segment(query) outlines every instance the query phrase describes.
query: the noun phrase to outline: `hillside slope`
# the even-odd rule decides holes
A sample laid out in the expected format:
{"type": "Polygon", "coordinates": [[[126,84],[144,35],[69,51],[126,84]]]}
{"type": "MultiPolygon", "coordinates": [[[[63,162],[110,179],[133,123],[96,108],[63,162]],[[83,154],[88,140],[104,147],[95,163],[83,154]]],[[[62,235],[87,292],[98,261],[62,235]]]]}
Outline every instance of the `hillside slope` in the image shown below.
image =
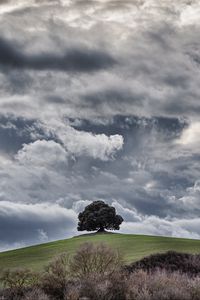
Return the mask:
{"type": "Polygon", "coordinates": [[[72,254],[82,243],[89,242],[104,242],[120,250],[124,255],[126,263],[130,263],[150,254],[158,252],[164,252],[169,250],[173,250],[192,253],[200,253],[200,240],[173,238],[140,235],[120,234],[102,234],[94,235],[86,235],[75,237],[68,239],[19,249],[0,253],[0,269],[18,267],[25,267],[32,268],[35,270],[39,270],[51,260],[53,256],[67,251],[72,254]]]}

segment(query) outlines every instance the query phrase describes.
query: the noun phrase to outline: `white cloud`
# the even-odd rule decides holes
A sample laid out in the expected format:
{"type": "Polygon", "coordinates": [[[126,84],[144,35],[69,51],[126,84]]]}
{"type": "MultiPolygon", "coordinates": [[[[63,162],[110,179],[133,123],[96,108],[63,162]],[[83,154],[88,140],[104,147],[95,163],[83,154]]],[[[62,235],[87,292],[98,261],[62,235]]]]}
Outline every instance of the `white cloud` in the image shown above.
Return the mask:
{"type": "Polygon", "coordinates": [[[29,144],[25,144],[21,150],[19,150],[16,156],[16,159],[22,164],[37,165],[43,167],[46,165],[53,166],[61,164],[66,163],[68,158],[68,154],[62,146],[54,141],[38,140],[34,142],[29,144]]]}
{"type": "Polygon", "coordinates": [[[177,142],[177,143],[187,147],[193,147],[197,146],[199,150],[200,144],[200,122],[192,122],[189,126],[189,127],[184,130],[180,138],[177,142]]]}
{"type": "Polygon", "coordinates": [[[131,209],[123,207],[121,204],[116,201],[115,201],[113,202],[112,203],[112,207],[113,205],[116,209],[117,214],[121,215],[125,221],[126,222],[138,222],[142,221],[141,215],[140,217],[137,212],[134,208],[131,209]]]}
{"type": "Polygon", "coordinates": [[[123,146],[123,138],[122,136],[117,134],[115,135],[107,136],[104,134],[95,134],[83,132],[77,132],[73,131],[73,135],[72,135],[70,140],[66,141],[66,146],[69,151],[73,154],[80,156],[84,155],[93,157],[95,159],[97,158],[106,161],[110,159],[113,159],[115,154],[117,153],[117,151],[121,150],[123,146]]]}
{"type": "Polygon", "coordinates": [[[104,134],[94,134],[90,132],[79,131],[61,122],[53,122],[51,123],[47,123],[43,125],[46,130],[59,138],[62,142],[67,150],[71,155],[78,156],[86,156],[91,157],[94,159],[99,159],[105,161],[109,160],[114,158],[117,152],[122,149],[124,141],[122,136],[118,134],[108,136],[104,134]]]}
{"type": "Polygon", "coordinates": [[[197,180],[192,187],[187,188],[185,193],[184,196],[179,199],[177,199],[177,202],[178,206],[186,211],[188,215],[190,214],[195,215],[199,213],[200,203],[200,180],[197,180]]]}
{"type": "Polygon", "coordinates": [[[200,237],[200,232],[199,228],[200,220],[199,218],[191,220],[186,219],[176,220],[168,221],[170,220],[163,219],[153,216],[149,217],[147,217],[142,220],[142,222],[124,222],[121,227],[121,231],[125,233],[136,234],[143,234],[159,236],[177,237],[182,238],[186,238],[199,239],[200,237]]]}
{"type": "Polygon", "coordinates": [[[0,215],[3,216],[13,217],[17,214],[19,218],[23,217],[27,219],[28,220],[34,219],[36,221],[40,219],[41,219],[45,222],[49,222],[50,219],[54,224],[58,218],[58,214],[61,219],[69,219],[73,220],[76,215],[73,210],[62,207],[57,204],[44,203],[32,204],[18,203],[14,203],[7,201],[1,201],[0,204],[0,215]]]}
{"type": "Polygon", "coordinates": [[[44,242],[43,243],[48,241],[49,239],[47,233],[42,229],[38,229],[38,238],[40,242],[44,242]]]}
{"type": "Polygon", "coordinates": [[[182,26],[186,26],[197,25],[198,27],[199,22],[199,18],[200,10],[199,1],[192,1],[191,0],[190,5],[185,5],[185,6],[181,12],[180,17],[180,25],[182,26]]]}
{"type": "MultiPolygon", "coordinates": [[[[18,9],[20,9],[26,7],[27,2],[22,0],[18,1],[17,0],[13,1],[11,0],[9,1],[3,1],[3,3],[0,3],[0,14],[2,14],[9,13],[18,9]]],[[[33,5],[34,3],[35,2],[31,0],[29,4],[33,5]]]]}
{"type": "Polygon", "coordinates": [[[86,206],[92,203],[92,201],[86,200],[79,200],[75,202],[74,201],[72,208],[76,213],[80,213],[81,212],[84,210],[86,206]]]}

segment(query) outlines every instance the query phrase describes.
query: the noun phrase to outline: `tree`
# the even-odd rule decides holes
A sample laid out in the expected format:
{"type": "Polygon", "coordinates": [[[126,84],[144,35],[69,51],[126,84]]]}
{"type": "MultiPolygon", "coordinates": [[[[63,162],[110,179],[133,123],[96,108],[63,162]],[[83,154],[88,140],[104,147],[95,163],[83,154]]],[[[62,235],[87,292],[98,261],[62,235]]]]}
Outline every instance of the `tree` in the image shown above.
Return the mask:
{"type": "Polygon", "coordinates": [[[104,232],[106,228],[107,229],[114,230],[119,230],[120,226],[120,225],[123,221],[123,218],[119,215],[116,214],[116,211],[114,207],[110,206],[102,201],[94,201],[94,202],[87,206],[85,208],[83,212],[79,213],[78,218],[79,220],[77,230],[79,231],[83,231],[85,230],[89,231],[93,231],[97,230],[99,232],[104,232]]]}

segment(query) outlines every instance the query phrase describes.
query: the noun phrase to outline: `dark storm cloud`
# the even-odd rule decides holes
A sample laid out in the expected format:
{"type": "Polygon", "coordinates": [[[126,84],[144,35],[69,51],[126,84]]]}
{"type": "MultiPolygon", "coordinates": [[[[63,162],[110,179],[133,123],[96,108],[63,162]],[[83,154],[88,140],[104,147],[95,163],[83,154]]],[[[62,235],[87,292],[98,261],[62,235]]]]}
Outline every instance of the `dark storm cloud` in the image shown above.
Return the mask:
{"type": "Polygon", "coordinates": [[[100,50],[90,49],[82,49],[74,48],[68,50],[64,53],[59,55],[59,54],[50,53],[46,52],[38,54],[25,54],[23,51],[19,50],[17,44],[14,42],[1,38],[0,41],[0,66],[15,69],[21,69],[44,70],[55,70],[77,72],[91,72],[109,68],[116,64],[116,60],[109,54],[105,52],[100,50]]]}
{"type": "Polygon", "coordinates": [[[81,97],[83,100],[83,106],[94,108],[95,106],[96,111],[102,111],[102,106],[107,106],[107,108],[115,110],[121,109],[122,103],[124,103],[127,105],[132,105],[142,107],[143,101],[144,101],[146,96],[144,92],[144,94],[135,92],[135,93],[130,91],[126,89],[115,87],[115,88],[102,91],[102,90],[97,91],[86,94],[81,97]]]}
{"type": "Polygon", "coordinates": [[[9,0],[1,0],[0,5],[5,4],[9,2],[9,0]]]}
{"type": "Polygon", "coordinates": [[[47,96],[45,100],[47,103],[54,104],[66,104],[66,100],[60,96],[56,96],[50,95],[51,96],[47,96]]]}
{"type": "Polygon", "coordinates": [[[15,153],[21,148],[23,143],[28,143],[31,141],[30,137],[30,133],[26,131],[32,126],[33,126],[34,122],[33,120],[26,120],[18,118],[16,119],[11,117],[7,117],[1,116],[0,119],[0,148],[2,153],[2,151],[9,154],[14,153],[15,153]]]}
{"type": "Polygon", "coordinates": [[[76,216],[74,212],[58,205],[46,205],[38,204],[34,205],[18,204],[10,202],[6,202],[2,201],[0,204],[0,247],[7,247],[9,248],[11,244],[15,244],[17,246],[24,246],[30,243],[45,242],[55,239],[66,237],[66,235],[72,235],[74,225],[76,216]]]}
{"type": "Polygon", "coordinates": [[[177,118],[157,117],[156,116],[151,118],[141,117],[129,115],[124,116],[122,115],[117,115],[110,118],[97,118],[92,120],[84,119],[77,119],[69,118],[69,121],[72,126],[77,129],[82,130],[89,132],[97,133],[116,134],[117,132],[128,138],[124,140],[131,139],[134,144],[135,135],[139,134],[142,138],[142,133],[150,134],[154,130],[161,133],[163,138],[169,139],[173,139],[180,135],[184,128],[188,126],[187,120],[177,118]]]}
{"type": "MultiPolygon", "coordinates": [[[[174,4],[172,8],[166,0],[158,6],[154,6],[154,0],[149,1],[129,1],[121,2],[105,1],[85,2],[77,1],[49,6],[32,2],[34,10],[24,4],[19,7],[27,7],[25,12],[18,10],[17,16],[13,11],[1,19],[2,36],[6,36],[4,32],[11,31],[12,22],[18,24],[15,32],[28,52],[24,51],[11,39],[9,46],[14,53],[9,54],[12,60],[15,53],[21,60],[14,76],[13,73],[14,67],[9,66],[9,87],[4,83],[5,92],[30,95],[34,101],[37,110],[36,114],[40,113],[41,98],[48,99],[49,89],[52,95],[43,107],[47,112],[52,110],[48,104],[56,109],[60,106],[61,112],[64,105],[68,114],[77,117],[89,117],[122,114],[126,115],[130,114],[144,116],[179,116],[198,117],[199,107],[199,75],[198,66],[192,57],[198,55],[199,42],[195,39],[199,34],[199,26],[182,26],[179,22],[180,15],[179,10],[188,9],[184,0],[180,7],[174,4]],[[101,64],[102,59],[97,55],[93,69],[93,62],[89,62],[90,68],[78,61],[72,66],[74,59],[72,59],[70,64],[61,62],[65,55],[67,44],[71,56],[70,48],[80,52],[95,50],[108,58],[101,64]],[[37,72],[37,76],[28,70],[50,70],[54,71],[53,77],[48,77],[46,72],[37,72]],[[75,70],[73,77],[67,72],[58,72],[60,67],[69,71],[75,70]],[[49,49],[60,50],[59,54],[50,54],[49,49]],[[109,8],[114,4],[116,9],[114,14],[109,8]],[[130,12],[135,13],[137,17],[134,22],[130,12]],[[48,60],[51,56],[56,59],[48,64],[48,60]],[[77,43],[86,47],[74,47],[68,45],[77,45],[77,43]],[[55,97],[58,101],[53,102],[53,94],[56,89],[55,97]],[[26,30],[25,23],[30,26],[30,31],[26,30]],[[95,73],[91,72],[96,68],[100,71],[95,73]],[[56,17],[49,17],[54,13],[54,8],[56,17]],[[38,24],[33,21],[39,17],[38,24]],[[46,55],[42,63],[40,58],[46,55]],[[126,15],[129,21],[124,22],[126,15]],[[48,15],[48,22],[44,21],[48,15]],[[38,30],[31,30],[38,26],[38,30]],[[29,54],[33,47],[33,54],[29,54]],[[108,60],[108,69],[105,65],[108,60]],[[77,64],[81,65],[79,71],[77,64]],[[82,5],[86,6],[82,10],[82,5]]],[[[5,59],[4,68],[7,74],[8,64],[5,59]]],[[[193,0],[189,6],[194,5],[193,0]]],[[[13,62],[17,65],[16,58],[13,62]]],[[[10,109],[8,103],[6,109],[10,109]]],[[[14,109],[11,105],[10,110],[14,109]]]]}
{"type": "Polygon", "coordinates": [[[46,134],[38,125],[37,120],[31,119],[26,119],[21,117],[16,117],[12,115],[4,116],[6,115],[0,115],[0,152],[5,153],[11,155],[15,154],[21,149],[23,144],[28,144],[35,140],[39,138],[44,139],[48,139],[52,138],[51,136],[46,134]]]}

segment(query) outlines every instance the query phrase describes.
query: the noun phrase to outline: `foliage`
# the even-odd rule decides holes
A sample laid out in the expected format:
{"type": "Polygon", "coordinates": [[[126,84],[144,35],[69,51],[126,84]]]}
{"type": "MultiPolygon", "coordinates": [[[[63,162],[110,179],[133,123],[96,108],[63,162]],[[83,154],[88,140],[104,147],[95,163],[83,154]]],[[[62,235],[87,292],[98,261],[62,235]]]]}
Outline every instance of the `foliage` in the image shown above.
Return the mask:
{"type": "Polygon", "coordinates": [[[169,251],[165,253],[160,253],[151,255],[142,259],[142,260],[136,262],[128,266],[126,266],[126,271],[127,269],[130,273],[136,270],[140,270],[140,269],[148,271],[153,271],[157,269],[161,269],[174,272],[175,271],[181,272],[182,273],[186,273],[193,276],[200,275],[200,255],[194,255],[187,253],[182,253],[173,251],[169,251]]]}
{"type": "Polygon", "coordinates": [[[94,202],[87,206],[86,206],[84,211],[79,214],[78,218],[79,220],[77,229],[79,230],[77,231],[82,231],[86,230],[89,231],[93,231],[98,230],[99,232],[103,232],[105,228],[106,229],[115,230],[119,230],[120,226],[120,225],[123,221],[123,218],[119,215],[116,214],[116,211],[114,207],[110,206],[102,201],[94,201],[94,202]]]}

